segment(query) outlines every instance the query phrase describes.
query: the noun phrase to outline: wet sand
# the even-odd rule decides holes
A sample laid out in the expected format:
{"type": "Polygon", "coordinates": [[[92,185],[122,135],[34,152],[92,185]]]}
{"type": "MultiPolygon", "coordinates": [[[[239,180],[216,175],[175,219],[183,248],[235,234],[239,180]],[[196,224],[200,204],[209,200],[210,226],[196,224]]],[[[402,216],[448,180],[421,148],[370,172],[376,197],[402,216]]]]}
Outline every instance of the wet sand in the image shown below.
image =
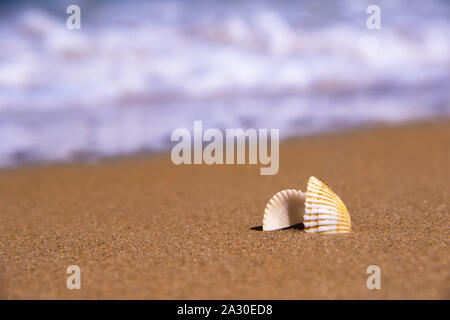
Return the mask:
{"type": "Polygon", "coordinates": [[[174,166],[167,155],[145,156],[87,164],[56,165],[0,171],[0,298],[17,299],[102,299],[106,298],[169,299],[384,299],[450,299],[449,251],[450,169],[450,122],[440,122],[309,137],[285,142],[280,147],[280,172],[274,176],[259,176],[259,165],[214,166],[200,165],[174,166]],[[354,233],[346,235],[327,235],[307,234],[296,229],[270,232],[250,230],[253,226],[261,225],[265,204],[278,191],[285,188],[305,189],[310,175],[321,178],[341,196],[350,211],[354,233]],[[65,268],[74,264],[81,267],[81,290],[67,290],[65,268]],[[368,265],[378,265],[381,269],[381,290],[369,290],[366,286],[368,265]]]}

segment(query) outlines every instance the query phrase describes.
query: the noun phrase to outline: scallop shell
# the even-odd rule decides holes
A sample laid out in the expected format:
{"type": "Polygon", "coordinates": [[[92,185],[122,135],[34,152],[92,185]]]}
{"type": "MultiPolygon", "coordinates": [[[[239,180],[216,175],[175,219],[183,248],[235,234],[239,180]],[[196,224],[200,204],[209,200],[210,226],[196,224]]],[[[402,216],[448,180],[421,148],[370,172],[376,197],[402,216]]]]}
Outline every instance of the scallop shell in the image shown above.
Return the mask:
{"type": "Polygon", "coordinates": [[[282,229],[302,222],[302,218],[305,208],[304,204],[305,202],[305,194],[298,190],[289,189],[278,192],[267,204],[265,210],[263,222],[263,231],[269,231],[282,229]]]}
{"type": "Polygon", "coordinates": [[[308,182],[306,196],[304,220],[305,231],[311,233],[346,233],[351,232],[351,221],[349,213],[345,205],[339,197],[324,183],[315,177],[311,177],[308,182]]]}

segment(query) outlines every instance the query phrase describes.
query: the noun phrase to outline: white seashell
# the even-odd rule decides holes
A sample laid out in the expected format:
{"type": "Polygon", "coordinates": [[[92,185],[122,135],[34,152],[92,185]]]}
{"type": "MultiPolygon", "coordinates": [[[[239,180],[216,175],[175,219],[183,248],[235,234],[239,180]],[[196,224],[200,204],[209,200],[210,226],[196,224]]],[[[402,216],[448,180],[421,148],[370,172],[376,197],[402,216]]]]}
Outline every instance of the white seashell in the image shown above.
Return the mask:
{"type": "Polygon", "coordinates": [[[304,220],[305,231],[311,233],[346,233],[351,232],[351,221],[349,213],[345,205],[339,197],[324,183],[315,177],[311,177],[308,182],[306,196],[304,220]]]}
{"type": "Polygon", "coordinates": [[[305,208],[304,204],[305,202],[305,194],[298,190],[289,189],[291,190],[284,190],[277,193],[267,204],[265,210],[263,222],[263,231],[270,231],[286,228],[302,222],[302,218],[305,208]]]}

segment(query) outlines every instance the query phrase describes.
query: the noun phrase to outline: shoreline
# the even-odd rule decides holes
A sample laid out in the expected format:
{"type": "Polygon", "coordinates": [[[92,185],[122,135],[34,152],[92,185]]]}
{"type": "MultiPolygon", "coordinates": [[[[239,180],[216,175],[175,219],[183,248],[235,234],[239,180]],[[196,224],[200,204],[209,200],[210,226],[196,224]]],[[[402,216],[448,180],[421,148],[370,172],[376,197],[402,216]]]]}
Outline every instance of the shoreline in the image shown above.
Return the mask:
{"type": "MultiPolygon", "coordinates": [[[[23,163],[19,163],[14,165],[8,165],[0,166],[0,174],[3,172],[13,172],[25,170],[37,170],[43,168],[47,168],[67,166],[82,165],[90,166],[91,165],[100,165],[104,163],[112,163],[144,158],[150,159],[155,158],[160,158],[170,156],[171,149],[163,150],[148,151],[148,150],[132,152],[124,154],[109,155],[93,155],[77,157],[65,160],[45,161],[27,161],[23,163]]],[[[290,136],[280,139],[280,145],[292,142],[299,142],[311,139],[323,138],[341,135],[352,134],[357,134],[360,132],[367,132],[381,130],[413,127],[444,124],[450,122],[450,118],[430,118],[408,121],[401,123],[389,123],[383,122],[371,124],[365,124],[333,129],[326,131],[316,132],[300,135],[290,136]]]]}
{"type": "Polygon", "coordinates": [[[448,233],[450,198],[448,188],[450,177],[450,122],[446,120],[329,133],[282,140],[280,147],[280,170],[275,176],[259,176],[258,165],[173,165],[168,154],[129,156],[102,160],[94,164],[49,164],[0,171],[0,255],[4,258],[0,265],[0,298],[13,299],[331,299],[450,299],[448,233]],[[340,196],[349,209],[354,232],[348,235],[327,235],[307,234],[296,229],[268,232],[249,230],[261,224],[266,202],[278,191],[288,188],[305,189],[307,180],[312,175],[322,179],[340,196]],[[75,264],[82,269],[81,290],[67,290],[66,285],[66,267],[75,264]],[[368,290],[366,268],[371,265],[379,265],[381,269],[381,290],[368,290]]]}

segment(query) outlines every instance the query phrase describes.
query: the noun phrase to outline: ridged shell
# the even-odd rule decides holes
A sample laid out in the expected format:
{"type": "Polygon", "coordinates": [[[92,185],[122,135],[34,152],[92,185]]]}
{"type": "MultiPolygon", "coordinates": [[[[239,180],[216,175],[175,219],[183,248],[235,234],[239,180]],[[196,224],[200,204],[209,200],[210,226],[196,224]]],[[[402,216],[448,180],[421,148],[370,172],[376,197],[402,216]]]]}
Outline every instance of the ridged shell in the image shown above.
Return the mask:
{"type": "Polygon", "coordinates": [[[263,231],[269,231],[281,229],[300,223],[301,223],[305,208],[304,204],[305,202],[305,194],[298,190],[289,189],[278,192],[267,204],[265,210],[263,222],[263,231]]]}
{"type": "Polygon", "coordinates": [[[311,177],[308,182],[306,196],[304,220],[305,231],[311,233],[346,233],[351,232],[351,221],[349,213],[345,205],[342,201],[339,196],[334,193],[327,185],[315,177],[311,177]]]}

